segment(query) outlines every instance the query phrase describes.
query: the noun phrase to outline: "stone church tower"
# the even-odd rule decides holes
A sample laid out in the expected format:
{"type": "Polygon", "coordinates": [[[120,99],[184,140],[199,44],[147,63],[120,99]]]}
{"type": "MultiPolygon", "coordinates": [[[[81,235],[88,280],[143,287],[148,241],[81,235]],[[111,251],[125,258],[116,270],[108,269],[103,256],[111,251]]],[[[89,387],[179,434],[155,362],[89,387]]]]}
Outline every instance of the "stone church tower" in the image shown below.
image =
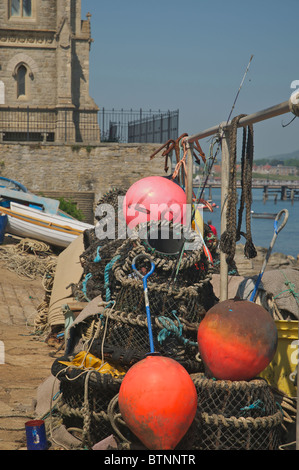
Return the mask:
{"type": "Polygon", "coordinates": [[[89,94],[89,56],[91,41],[90,14],[86,20],[81,20],[81,0],[0,0],[0,134],[3,140],[12,141],[29,140],[41,140],[55,142],[99,142],[98,108],[89,94]]]}

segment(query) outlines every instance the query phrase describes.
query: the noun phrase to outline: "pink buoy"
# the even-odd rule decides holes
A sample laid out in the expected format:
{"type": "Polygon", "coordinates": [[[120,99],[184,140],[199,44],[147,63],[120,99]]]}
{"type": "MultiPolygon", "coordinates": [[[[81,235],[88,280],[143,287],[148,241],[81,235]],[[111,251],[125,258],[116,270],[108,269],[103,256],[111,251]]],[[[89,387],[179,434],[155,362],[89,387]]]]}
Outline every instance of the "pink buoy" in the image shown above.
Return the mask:
{"type": "Polygon", "coordinates": [[[123,206],[124,217],[129,228],[132,229],[138,225],[146,222],[163,220],[172,221],[175,223],[183,223],[185,219],[186,199],[186,194],[182,188],[176,183],[164,177],[158,176],[149,176],[141,179],[135,182],[128,190],[125,196],[123,206]]]}
{"type": "Polygon", "coordinates": [[[125,375],[120,388],[118,400],[121,415],[129,429],[137,436],[147,449],[156,450],[173,450],[184,436],[193,422],[197,408],[197,392],[194,384],[186,369],[173,359],[161,356],[150,355],[131,367],[125,375]]]}

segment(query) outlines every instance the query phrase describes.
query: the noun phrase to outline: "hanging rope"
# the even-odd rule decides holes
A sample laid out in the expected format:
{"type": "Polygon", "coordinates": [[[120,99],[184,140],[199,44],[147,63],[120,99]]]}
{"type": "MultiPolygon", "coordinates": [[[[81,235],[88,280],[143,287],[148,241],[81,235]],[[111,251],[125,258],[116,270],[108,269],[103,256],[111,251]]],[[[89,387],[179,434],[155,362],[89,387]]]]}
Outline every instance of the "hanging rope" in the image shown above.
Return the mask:
{"type": "Polygon", "coordinates": [[[246,239],[244,253],[247,258],[254,258],[257,254],[252,241],[251,230],[251,209],[252,197],[251,190],[253,155],[253,129],[251,125],[243,129],[242,159],[241,172],[242,170],[241,181],[241,185],[242,189],[240,206],[238,214],[238,224],[237,221],[237,201],[238,203],[237,186],[236,164],[237,156],[237,131],[239,120],[246,115],[239,115],[232,120],[229,132],[229,172],[228,193],[227,212],[226,231],[221,235],[220,242],[220,247],[221,251],[227,254],[227,262],[230,263],[234,260],[236,244],[242,234],[246,239]],[[241,232],[242,219],[244,207],[244,203],[246,207],[246,233],[241,232]]]}
{"type": "Polygon", "coordinates": [[[253,126],[249,125],[247,129],[243,128],[243,142],[242,149],[241,172],[241,188],[242,186],[241,201],[238,216],[238,222],[236,240],[239,241],[241,235],[245,237],[246,240],[244,250],[245,256],[250,259],[256,257],[257,253],[252,240],[251,229],[251,216],[252,194],[252,180],[253,152],[254,147],[253,142],[253,126]],[[243,215],[244,203],[246,207],[246,233],[241,232],[242,216],[243,215]]]}
{"type": "Polygon", "coordinates": [[[174,171],[172,177],[173,180],[175,180],[178,176],[181,170],[181,166],[183,169],[183,174],[186,181],[187,176],[186,163],[187,152],[186,137],[183,137],[181,141],[180,142],[180,148],[181,146],[183,152],[183,156],[177,163],[174,171]]]}

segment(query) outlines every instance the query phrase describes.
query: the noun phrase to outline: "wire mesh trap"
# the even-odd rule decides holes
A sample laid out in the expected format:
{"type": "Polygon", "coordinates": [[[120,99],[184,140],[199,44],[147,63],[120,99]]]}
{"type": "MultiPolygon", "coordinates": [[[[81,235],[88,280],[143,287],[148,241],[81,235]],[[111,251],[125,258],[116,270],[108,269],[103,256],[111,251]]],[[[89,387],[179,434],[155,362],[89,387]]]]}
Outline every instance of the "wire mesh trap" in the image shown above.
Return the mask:
{"type": "Polygon", "coordinates": [[[270,387],[264,379],[256,379],[249,381],[232,381],[207,379],[203,374],[190,374],[198,393],[198,418],[197,416],[199,442],[196,447],[201,450],[277,450],[281,442],[281,437],[283,414],[275,399],[270,387]]]}
{"type": "MultiPolygon", "coordinates": [[[[148,280],[147,288],[153,328],[155,350],[168,357],[174,358],[189,370],[196,371],[201,370],[201,362],[195,358],[198,353],[197,342],[197,331],[199,322],[206,312],[216,301],[210,281],[209,265],[203,253],[201,242],[195,250],[182,250],[181,263],[178,263],[177,252],[162,252],[149,246],[148,239],[141,239],[136,235],[125,240],[116,252],[112,263],[108,263],[109,270],[105,276],[105,301],[113,303],[113,308],[108,308],[101,313],[101,317],[105,324],[105,338],[104,347],[118,350],[120,359],[130,356],[131,360],[144,357],[149,351],[148,327],[144,294],[144,287],[142,281],[135,275],[132,264],[137,255],[149,254],[155,266],[155,270],[148,280]]],[[[137,270],[148,271],[147,260],[136,263],[137,270]]],[[[93,353],[97,354],[103,339],[100,335],[98,341],[93,342],[93,353]]],[[[172,226],[173,230],[182,230],[181,226],[172,226]]]]}
{"type": "Polygon", "coordinates": [[[66,428],[76,429],[82,432],[82,445],[90,448],[96,443],[107,437],[113,433],[113,429],[108,414],[108,406],[112,398],[118,393],[123,377],[122,375],[114,376],[109,373],[101,373],[95,369],[89,368],[70,366],[65,366],[64,361],[71,362],[74,356],[67,356],[56,359],[52,366],[52,373],[60,382],[60,387],[61,399],[57,407],[66,428]]]}
{"type": "Polygon", "coordinates": [[[105,276],[105,269],[114,256],[117,249],[123,242],[126,237],[126,232],[119,220],[119,207],[120,197],[126,195],[126,189],[122,188],[114,188],[109,191],[98,201],[95,212],[95,218],[98,224],[102,222],[105,229],[101,231],[101,237],[98,236],[97,227],[91,229],[85,230],[83,235],[84,251],[80,256],[80,261],[83,268],[83,273],[82,278],[77,285],[72,285],[72,292],[74,297],[81,301],[89,301],[100,295],[104,296],[105,276]],[[108,212],[110,207],[112,213],[108,212]],[[96,210],[101,207],[101,211],[96,210]]]}

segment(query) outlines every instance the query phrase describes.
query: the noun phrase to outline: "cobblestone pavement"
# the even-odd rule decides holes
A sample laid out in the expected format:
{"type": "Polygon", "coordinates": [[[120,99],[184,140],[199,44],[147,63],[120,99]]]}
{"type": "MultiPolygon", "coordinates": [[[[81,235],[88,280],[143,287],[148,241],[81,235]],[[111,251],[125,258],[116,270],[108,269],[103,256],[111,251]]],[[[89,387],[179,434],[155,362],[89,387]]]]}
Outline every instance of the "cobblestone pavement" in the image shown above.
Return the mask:
{"type": "Polygon", "coordinates": [[[44,292],[41,283],[24,280],[22,283],[13,281],[12,276],[8,276],[8,279],[0,279],[0,322],[9,325],[23,325],[27,323],[32,323],[37,312],[37,308],[42,301],[44,296],[44,292]]]}
{"type": "Polygon", "coordinates": [[[11,450],[26,449],[25,422],[33,416],[34,404],[38,386],[51,374],[51,366],[54,360],[50,355],[52,351],[42,338],[36,337],[33,333],[33,322],[39,305],[44,297],[44,290],[40,279],[34,281],[21,278],[14,273],[7,270],[0,263],[0,450],[11,450]]]}

